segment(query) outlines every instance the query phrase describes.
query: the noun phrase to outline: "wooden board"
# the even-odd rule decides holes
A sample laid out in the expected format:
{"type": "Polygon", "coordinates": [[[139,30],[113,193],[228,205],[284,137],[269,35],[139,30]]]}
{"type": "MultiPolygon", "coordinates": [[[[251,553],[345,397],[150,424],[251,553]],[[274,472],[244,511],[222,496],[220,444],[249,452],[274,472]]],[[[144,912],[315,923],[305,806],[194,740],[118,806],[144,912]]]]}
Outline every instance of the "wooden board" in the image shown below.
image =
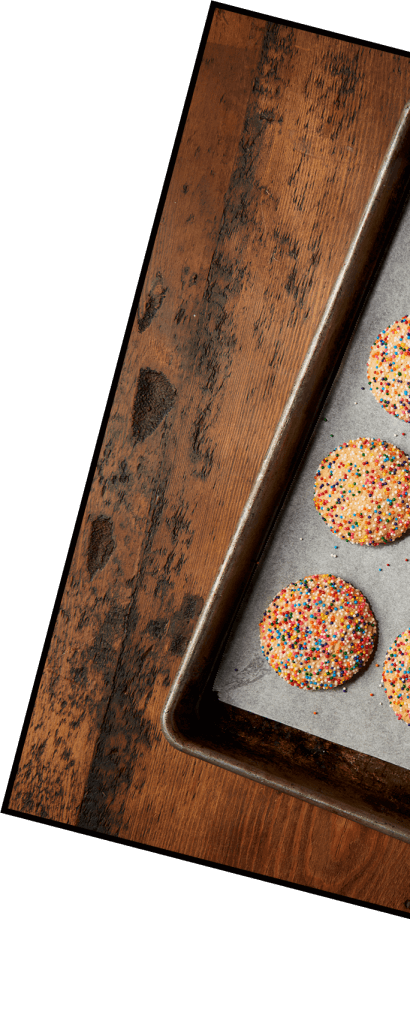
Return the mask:
{"type": "Polygon", "coordinates": [[[410,853],[406,844],[172,750],[161,733],[160,716],[167,692],[257,473],[352,238],[394,128],[410,90],[409,57],[215,7],[149,263],[138,298],[138,308],[125,349],[89,494],[79,523],[75,546],[12,787],[5,809],[338,894],[403,911],[407,896],[410,853]]]}

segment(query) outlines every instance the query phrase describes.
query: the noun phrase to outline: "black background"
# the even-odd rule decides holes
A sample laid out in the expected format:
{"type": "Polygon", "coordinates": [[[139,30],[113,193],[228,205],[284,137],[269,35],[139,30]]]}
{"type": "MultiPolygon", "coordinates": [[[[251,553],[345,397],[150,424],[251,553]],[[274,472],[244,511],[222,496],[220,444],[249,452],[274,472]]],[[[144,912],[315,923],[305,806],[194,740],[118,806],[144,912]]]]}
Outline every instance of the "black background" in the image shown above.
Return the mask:
{"type": "MultiPolygon", "coordinates": [[[[34,7],[7,27],[4,39],[10,67],[4,96],[3,157],[6,173],[2,207],[8,227],[3,236],[7,268],[3,310],[7,309],[3,385],[3,473],[6,613],[3,619],[2,812],[1,821],[4,876],[26,914],[39,915],[39,898],[43,908],[93,906],[93,920],[114,904],[132,916],[144,901],[145,922],[170,923],[177,892],[179,924],[188,920],[194,933],[205,914],[210,930],[223,914],[223,929],[232,928],[235,920],[260,935],[260,925],[274,916],[281,929],[299,923],[328,927],[356,921],[381,936],[402,926],[407,914],[279,882],[45,820],[6,811],[11,787],[28,728],[46,656],[131,329],[209,28],[213,7],[201,2],[144,8],[95,6],[93,13],[61,7],[38,11],[34,7]],[[100,878],[105,878],[105,899],[101,902],[100,878]]],[[[352,8],[324,15],[321,6],[283,3],[230,9],[409,56],[403,24],[385,24],[386,14],[376,7],[369,18],[352,8]]]]}

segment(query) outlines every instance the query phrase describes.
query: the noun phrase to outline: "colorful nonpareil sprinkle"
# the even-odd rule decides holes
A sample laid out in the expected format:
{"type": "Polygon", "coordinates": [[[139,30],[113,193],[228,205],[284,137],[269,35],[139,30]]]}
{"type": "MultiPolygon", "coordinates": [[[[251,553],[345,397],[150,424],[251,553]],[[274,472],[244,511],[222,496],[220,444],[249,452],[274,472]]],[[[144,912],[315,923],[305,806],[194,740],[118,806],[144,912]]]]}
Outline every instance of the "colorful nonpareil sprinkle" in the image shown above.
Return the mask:
{"type": "Polygon", "coordinates": [[[410,525],[410,458],[401,449],[381,439],[360,438],[343,443],[325,458],[320,465],[315,477],[314,504],[332,531],[344,539],[353,543],[372,546],[392,542],[406,532],[410,525]]]}
{"type": "Polygon", "coordinates": [[[370,387],[377,401],[391,414],[410,423],[410,316],[406,315],[400,320],[395,322],[379,335],[371,348],[367,368],[367,374],[370,387]]]}
{"type": "Polygon", "coordinates": [[[260,642],[265,657],[273,669],[291,684],[306,689],[326,689],[339,686],[356,674],[367,662],[373,650],[377,630],[375,618],[363,594],[348,583],[336,576],[330,575],[313,575],[291,584],[282,590],[273,600],[267,609],[260,624],[260,642]]]}
{"type": "Polygon", "coordinates": [[[383,669],[382,678],[384,685],[384,689],[390,704],[398,719],[403,721],[410,725],[410,630],[407,630],[397,637],[387,653],[383,669]]]}

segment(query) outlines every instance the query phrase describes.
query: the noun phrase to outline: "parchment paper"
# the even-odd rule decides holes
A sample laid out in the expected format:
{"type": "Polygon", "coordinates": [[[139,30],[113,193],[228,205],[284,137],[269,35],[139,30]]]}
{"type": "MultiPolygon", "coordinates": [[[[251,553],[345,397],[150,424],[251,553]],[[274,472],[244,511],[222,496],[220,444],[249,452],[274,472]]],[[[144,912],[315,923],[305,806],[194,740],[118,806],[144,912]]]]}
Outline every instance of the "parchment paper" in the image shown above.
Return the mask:
{"type": "Polygon", "coordinates": [[[321,460],[342,442],[361,437],[381,438],[396,445],[410,455],[410,425],[389,414],[375,399],[367,382],[366,366],[371,345],[381,331],[410,312],[410,206],[409,202],[374,288],[359,322],[288,500],[275,530],[274,536],[216,676],[214,687],[221,701],[410,769],[410,727],[396,718],[380,685],[383,665],[388,648],[403,630],[410,628],[410,534],[391,544],[370,548],[339,539],[324,522],[313,504],[314,477],[321,460]],[[267,606],[276,594],[289,583],[316,573],[334,573],[361,590],[369,602],[378,623],[378,644],[373,658],[364,674],[346,684],[347,693],[341,687],[325,691],[305,691],[291,686],[273,671],[263,656],[259,641],[259,623],[267,606]]]}

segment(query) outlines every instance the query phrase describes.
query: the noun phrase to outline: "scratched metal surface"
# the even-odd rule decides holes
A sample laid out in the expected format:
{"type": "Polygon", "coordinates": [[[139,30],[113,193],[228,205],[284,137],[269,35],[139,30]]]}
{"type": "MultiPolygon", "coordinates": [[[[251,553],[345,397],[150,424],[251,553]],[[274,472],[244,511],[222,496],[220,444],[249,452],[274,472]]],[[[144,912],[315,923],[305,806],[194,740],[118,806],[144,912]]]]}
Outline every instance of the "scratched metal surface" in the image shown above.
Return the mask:
{"type": "Polygon", "coordinates": [[[410,311],[410,205],[409,201],[374,288],[363,312],[288,500],[280,518],[252,591],[219,667],[214,687],[222,701],[406,768],[410,768],[410,728],[396,718],[380,685],[382,668],[386,652],[398,634],[410,627],[410,534],[392,544],[368,548],[337,539],[313,506],[313,479],[321,459],[344,441],[362,436],[380,438],[396,444],[410,455],[410,426],[385,411],[374,398],[367,383],[366,366],[371,344],[381,330],[410,311]],[[378,644],[368,669],[358,678],[347,683],[347,690],[305,691],[292,687],[272,670],[264,658],[260,647],[258,625],[267,606],[278,591],[289,583],[315,573],[333,573],[360,589],[369,601],[378,623],[378,644]]]}

